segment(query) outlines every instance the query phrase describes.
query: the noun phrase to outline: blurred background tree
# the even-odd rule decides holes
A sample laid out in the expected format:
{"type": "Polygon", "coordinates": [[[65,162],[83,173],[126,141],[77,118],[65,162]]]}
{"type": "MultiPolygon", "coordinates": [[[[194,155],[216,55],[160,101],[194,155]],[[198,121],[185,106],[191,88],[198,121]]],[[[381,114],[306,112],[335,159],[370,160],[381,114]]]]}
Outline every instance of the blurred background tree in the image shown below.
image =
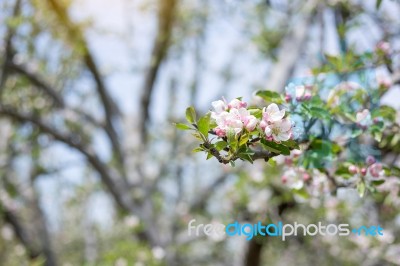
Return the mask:
{"type": "MultiPolygon", "coordinates": [[[[234,168],[219,165],[215,160],[205,161],[203,155],[190,153],[195,145],[191,137],[176,131],[171,122],[182,121],[185,107],[191,104],[204,113],[212,101],[223,95],[228,98],[243,96],[248,99],[259,87],[282,92],[290,78],[325,72],[353,71],[365,67],[374,70],[378,78],[390,78],[390,88],[381,95],[381,101],[398,109],[399,58],[400,4],[396,1],[334,1],[241,1],[161,0],[157,1],[33,0],[2,0],[0,4],[1,65],[0,74],[0,181],[1,240],[0,263],[6,265],[286,265],[387,265],[400,263],[398,179],[390,179],[380,196],[370,195],[360,200],[355,189],[345,189],[305,198],[292,193],[281,182],[282,164],[259,162],[234,168]],[[385,238],[370,238],[298,237],[284,243],[278,239],[255,239],[247,243],[243,238],[220,239],[188,237],[187,222],[194,218],[199,222],[264,221],[312,222],[320,221],[382,224],[385,229],[385,238]],[[388,41],[393,52],[377,65],[355,65],[343,60],[344,70],[334,59],[373,51],[380,40],[388,41]]],[[[382,153],[382,161],[398,167],[399,131],[386,132],[377,147],[382,153]]],[[[262,100],[255,98],[252,103],[260,104],[262,100]]]]}

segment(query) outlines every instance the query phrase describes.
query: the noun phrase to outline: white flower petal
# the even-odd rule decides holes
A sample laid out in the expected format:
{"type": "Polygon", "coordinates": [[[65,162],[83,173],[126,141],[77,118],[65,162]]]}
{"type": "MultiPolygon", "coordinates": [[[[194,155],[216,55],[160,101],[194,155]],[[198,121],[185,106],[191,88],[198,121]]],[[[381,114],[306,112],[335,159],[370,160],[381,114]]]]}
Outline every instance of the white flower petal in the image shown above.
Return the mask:
{"type": "Polygon", "coordinates": [[[265,129],[265,133],[267,137],[270,137],[272,133],[272,130],[268,125],[265,129]]]}
{"type": "Polygon", "coordinates": [[[287,119],[285,119],[281,121],[278,125],[278,127],[279,127],[281,131],[285,132],[289,131],[291,127],[291,122],[287,119]]]}

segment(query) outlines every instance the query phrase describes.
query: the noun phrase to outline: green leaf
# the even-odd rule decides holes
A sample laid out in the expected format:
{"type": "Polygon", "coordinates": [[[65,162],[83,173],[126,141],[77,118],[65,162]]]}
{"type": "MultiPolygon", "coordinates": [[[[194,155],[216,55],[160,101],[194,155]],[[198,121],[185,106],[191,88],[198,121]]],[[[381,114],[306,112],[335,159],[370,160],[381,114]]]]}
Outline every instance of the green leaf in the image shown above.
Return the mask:
{"type": "Polygon", "coordinates": [[[251,163],[253,163],[253,161],[251,155],[250,155],[247,153],[240,153],[239,152],[238,157],[243,160],[248,161],[251,163]]]}
{"type": "Polygon", "coordinates": [[[375,180],[371,182],[374,186],[378,186],[384,183],[386,181],[384,180],[375,180]]]}
{"type": "Polygon", "coordinates": [[[280,144],[262,139],[261,142],[262,143],[264,148],[274,153],[286,155],[290,155],[290,151],[288,147],[287,147],[282,144],[280,144]]]}
{"type": "Polygon", "coordinates": [[[249,135],[247,134],[245,134],[240,137],[239,146],[241,146],[247,144],[247,143],[249,140],[249,135]]]}
{"type": "Polygon", "coordinates": [[[394,121],[396,117],[396,110],[392,107],[384,105],[381,106],[373,111],[372,112],[371,114],[372,118],[378,118],[380,117],[386,120],[390,121],[394,121]]]}
{"type": "Polygon", "coordinates": [[[210,113],[207,113],[207,114],[199,119],[198,124],[198,131],[203,134],[203,135],[206,139],[208,136],[208,132],[210,128],[210,113]]]}
{"type": "Polygon", "coordinates": [[[297,142],[293,140],[289,140],[287,141],[283,141],[282,144],[292,149],[300,149],[300,148],[297,142]]]}
{"type": "Polygon", "coordinates": [[[256,91],[256,95],[262,98],[267,102],[271,102],[279,104],[283,103],[284,101],[282,97],[279,93],[273,91],[267,90],[256,91]]]}
{"type": "Polygon", "coordinates": [[[363,130],[359,128],[358,128],[354,130],[351,135],[352,138],[356,138],[357,137],[363,133],[363,130]]]}
{"type": "Polygon", "coordinates": [[[203,139],[201,135],[197,132],[192,134],[197,140],[203,141],[203,139]]]}
{"type": "Polygon", "coordinates": [[[237,149],[238,142],[237,137],[234,130],[232,129],[231,129],[227,131],[227,137],[228,143],[230,147],[230,148],[234,153],[237,149]]]}
{"type": "Polygon", "coordinates": [[[400,168],[395,166],[392,166],[390,169],[390,175],[395,176],[400,178],[400,168]]]}
{"type": "Polygon", "coordinates": [[[377,11],[380,7],[383,1],[384,0],[377,0],[376,3],[376,9],[377,11]]]}
{"type": "Polygon", "coordinates": [[[200,147],[198,147],[194,149],[191,151],[195,153],[199,152],[204,151],[204,148],[200,147]]]}
{"type": "Polygon", "coordinates": [[[375,131],[373,134],[376,141],[379,142],[382,140],[382,132],[375,131]]]}
{"type": "Polygon", "coordinates": [[[227,147],[228,145],[228,143],[224,141],[219,141],[215,143],[215,148],[219,151],[220,151],[227,147]]]}
{"type": "Polygon", "coordinates": [[[180,130],[188,130],[192,129],[191,127],[185,124],[181,123],[175,123],[176,128],[180,130]]]}
{"type": "Polygon", "coordinates": [[[346,164],[344,164],[339,166],[335,173],[336,176],[341,176],[343,178],[348,179],[352,177],[354,175],[350,173],[348,169],[348,165],[346,164]]]}
{"type": "Polygon", "coordinates": [[[295,192],[293,193],[303,198],[308,199],[310,196],[308,192],[307,192],[305,188],[300,188],[302,189],[294,189],[291,191],[295,192]]]}
{"type": "Polygon", "coordinates": [[[316,118],[328,120],[332,117],[331,116],[328,111],[322,108],[318,107],[312,107],[311,106],[310,111],[311,116],[316,118]]]}
{"type": "Polygon", "coordinates": [[[257,109],[255,108],[253,109],[248,109],[251,115],[255,116],[256,118],[261,119],[262,117],[262,110],[257,108],[257,109]]]}
{"type": "Polygon", "coordinates": [[[357,186],[357,190],[360,197],[363,197],[364,196],[366,187],[364,182],[362,181],[358,183],[357,186]]]}
{"type": "Polygon", "coordinates": [[[194,107],[191,106],[186,109],[186,117],[187,121],[191,124],[194,124],[196,121],[196,113],[194,107]]]}
{"type": "Polygon", "coordinates": [[[208,160],[214,156],[209,152],[207,154],[206,160],[208,160]]]}

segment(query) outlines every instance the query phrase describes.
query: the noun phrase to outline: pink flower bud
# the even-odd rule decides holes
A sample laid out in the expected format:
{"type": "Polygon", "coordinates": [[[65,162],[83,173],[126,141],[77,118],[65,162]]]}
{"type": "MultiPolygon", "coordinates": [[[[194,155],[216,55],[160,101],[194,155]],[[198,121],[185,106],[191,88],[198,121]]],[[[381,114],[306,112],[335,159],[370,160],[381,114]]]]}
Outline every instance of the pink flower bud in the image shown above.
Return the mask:
{"type": "Polygon", "coordinates": [[[287,181],[287,177],[286,176],[282,176],[281,179],[282,183],[286,183],[287,181]]]}
{"type": "Polygon", "coordinates": [[[361,173],[364,177],[366,175],[367,171],[367,169],[365,168],[361,168],[361,173]]]}
{"type": "Polygon", "coordinates": [[[289,158],[285,157],[284,162],[285,164],[289,166],[292,165],[293,161],[291,158],[289,158]]]}
{"type": "Polygon", "coordinates": [[[305,102],[306,101],[310,100],[312,96],[310,92],[306,92],[303,98],[304,98],[305,102]]]}
{"type": "Polygon", "coordinates": [[[290,102],[292,99],[292,97],[288,94],[285,95],[285,100],[286,102],[290,102]]]}
{"type": "Polygon", "coordinates": [[[382,164],[380,163],[376,163],[372,164],[369,168],[369,171],[372,176],[376,178],[380,177],[382,170],[382,164]]]}
{"type": "Polygon", "coordinates": [[[376,161],[376,160],[373,156],[369,155],[368,157],[367,155],[366,162],[368,166],[369,164],[369,166],[375,163],[376,161]]]}
{"type": "Polygon", "coordinates": [[[380,41],[376,46],[376,49],[383,52],[383,53],[388,54],[391,52],[391,47],[389,43],[384,41],[380,41]]]}
{"type": "Polygon", "coordinates": [[[217,136],[222,137],[226,136],[226,132],[222,129],[217,127],[217,128],[214,129],[214,133],[215,132],[217,136]]]}
{"type": "Polygon", "coordinates": [[[266,123],[263,119],[260,123],[260,128],[264,131],[268,124],[267,125],[267,121],[266,123]]]}
{"type": "Polygon", "coordinates": [[[248,118],[245,124],[245,128],[249,131],[253,131],[255,128],[258,122],[258,120],[253,116],[248,118]]]}
{"type": "Polygon", "coordinates": [[[271,141],[273,141],[273,137],[271,136],[266,136],[266,140],[271,141]]]}
{"type": "Polygon", "coordinates": [[[242,101],[238,99],[234,99],[228,104],[228,108],[230,109],[234,108],[236,109],[245,108],[247,107],[247,103],[242,101]]]}
{"type": "Polygon", "coordinates": [[[303,179],[304,181],[308,181],[311,177],[308,173],[304,173],[303,175],[303,179]]]}
{"type": "Polygon", "coordinates": [[[355,166],[355,165],[351,165],[348,167],[348,171],[352,174],[353,174],[353,175],[358,173],[359,170],[358,167],[355,166]]]}

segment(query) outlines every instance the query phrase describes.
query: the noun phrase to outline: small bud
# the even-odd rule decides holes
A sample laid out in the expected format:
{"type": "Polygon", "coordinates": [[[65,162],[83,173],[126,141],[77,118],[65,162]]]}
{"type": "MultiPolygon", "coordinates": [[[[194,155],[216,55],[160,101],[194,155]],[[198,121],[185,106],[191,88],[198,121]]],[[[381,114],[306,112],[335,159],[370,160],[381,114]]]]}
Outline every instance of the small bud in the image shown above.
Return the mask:
{"type": "Polygon", "coordinates": [[[283,176],[281,177],[282,183],[286,183],[287,181],[287,177],[285,176],[283,176]]]}
{"type": "Polygon", "coordinates": [[[367,171],[367,169],[366,168],[362,168],[361,171],[361,173],[364,177],[366,175],[367,171]]]}
{"type": "Polygon", "coordinates": [[[304,173],[303,175],[303,179],[304,181],[308,181],[311,177],[308,173],[304,173]]]}
{"type": "Polygon", "coordinates": [[[285,95],[285,100],[286,102],[290,102],[292,99],[292,97],[288,94],[285,95]]]}
{"type": "Polygon", "coordinates": [[[368,166],[369,166],[375,163],[376,161],[376,160],[373,156],[369,155],[368,157],[367,155],[366,162],[368,166]]]}
{"type": "Polygon", "coordinates": [[[305,102],[306,101],[310,100],[312,96],[311,93],[307,92],[306,92],[303,98],[304,98],[305,102]]]}
{"type": "Polygon", "coordinates": [[[381,163],[375,163],[373,164],[369,167],[369,171],[372,176],[376,178],[378,178],[382,175],[384,174],[383,171],[383,167],[381,163]]]}
{"type": "Polygon", "coordinates": [[[354,165],[350,165],[348,168],[349,172],[354,175],[355,174],[357,174],[359,170],[358,167],[357,167],[354,165]]]}
{"type": "Polygon", "coordinates": [[[285,157],[284,162],[286,165],[290,166],[293,162],[294,161],[290,158],[285,157]]]}

